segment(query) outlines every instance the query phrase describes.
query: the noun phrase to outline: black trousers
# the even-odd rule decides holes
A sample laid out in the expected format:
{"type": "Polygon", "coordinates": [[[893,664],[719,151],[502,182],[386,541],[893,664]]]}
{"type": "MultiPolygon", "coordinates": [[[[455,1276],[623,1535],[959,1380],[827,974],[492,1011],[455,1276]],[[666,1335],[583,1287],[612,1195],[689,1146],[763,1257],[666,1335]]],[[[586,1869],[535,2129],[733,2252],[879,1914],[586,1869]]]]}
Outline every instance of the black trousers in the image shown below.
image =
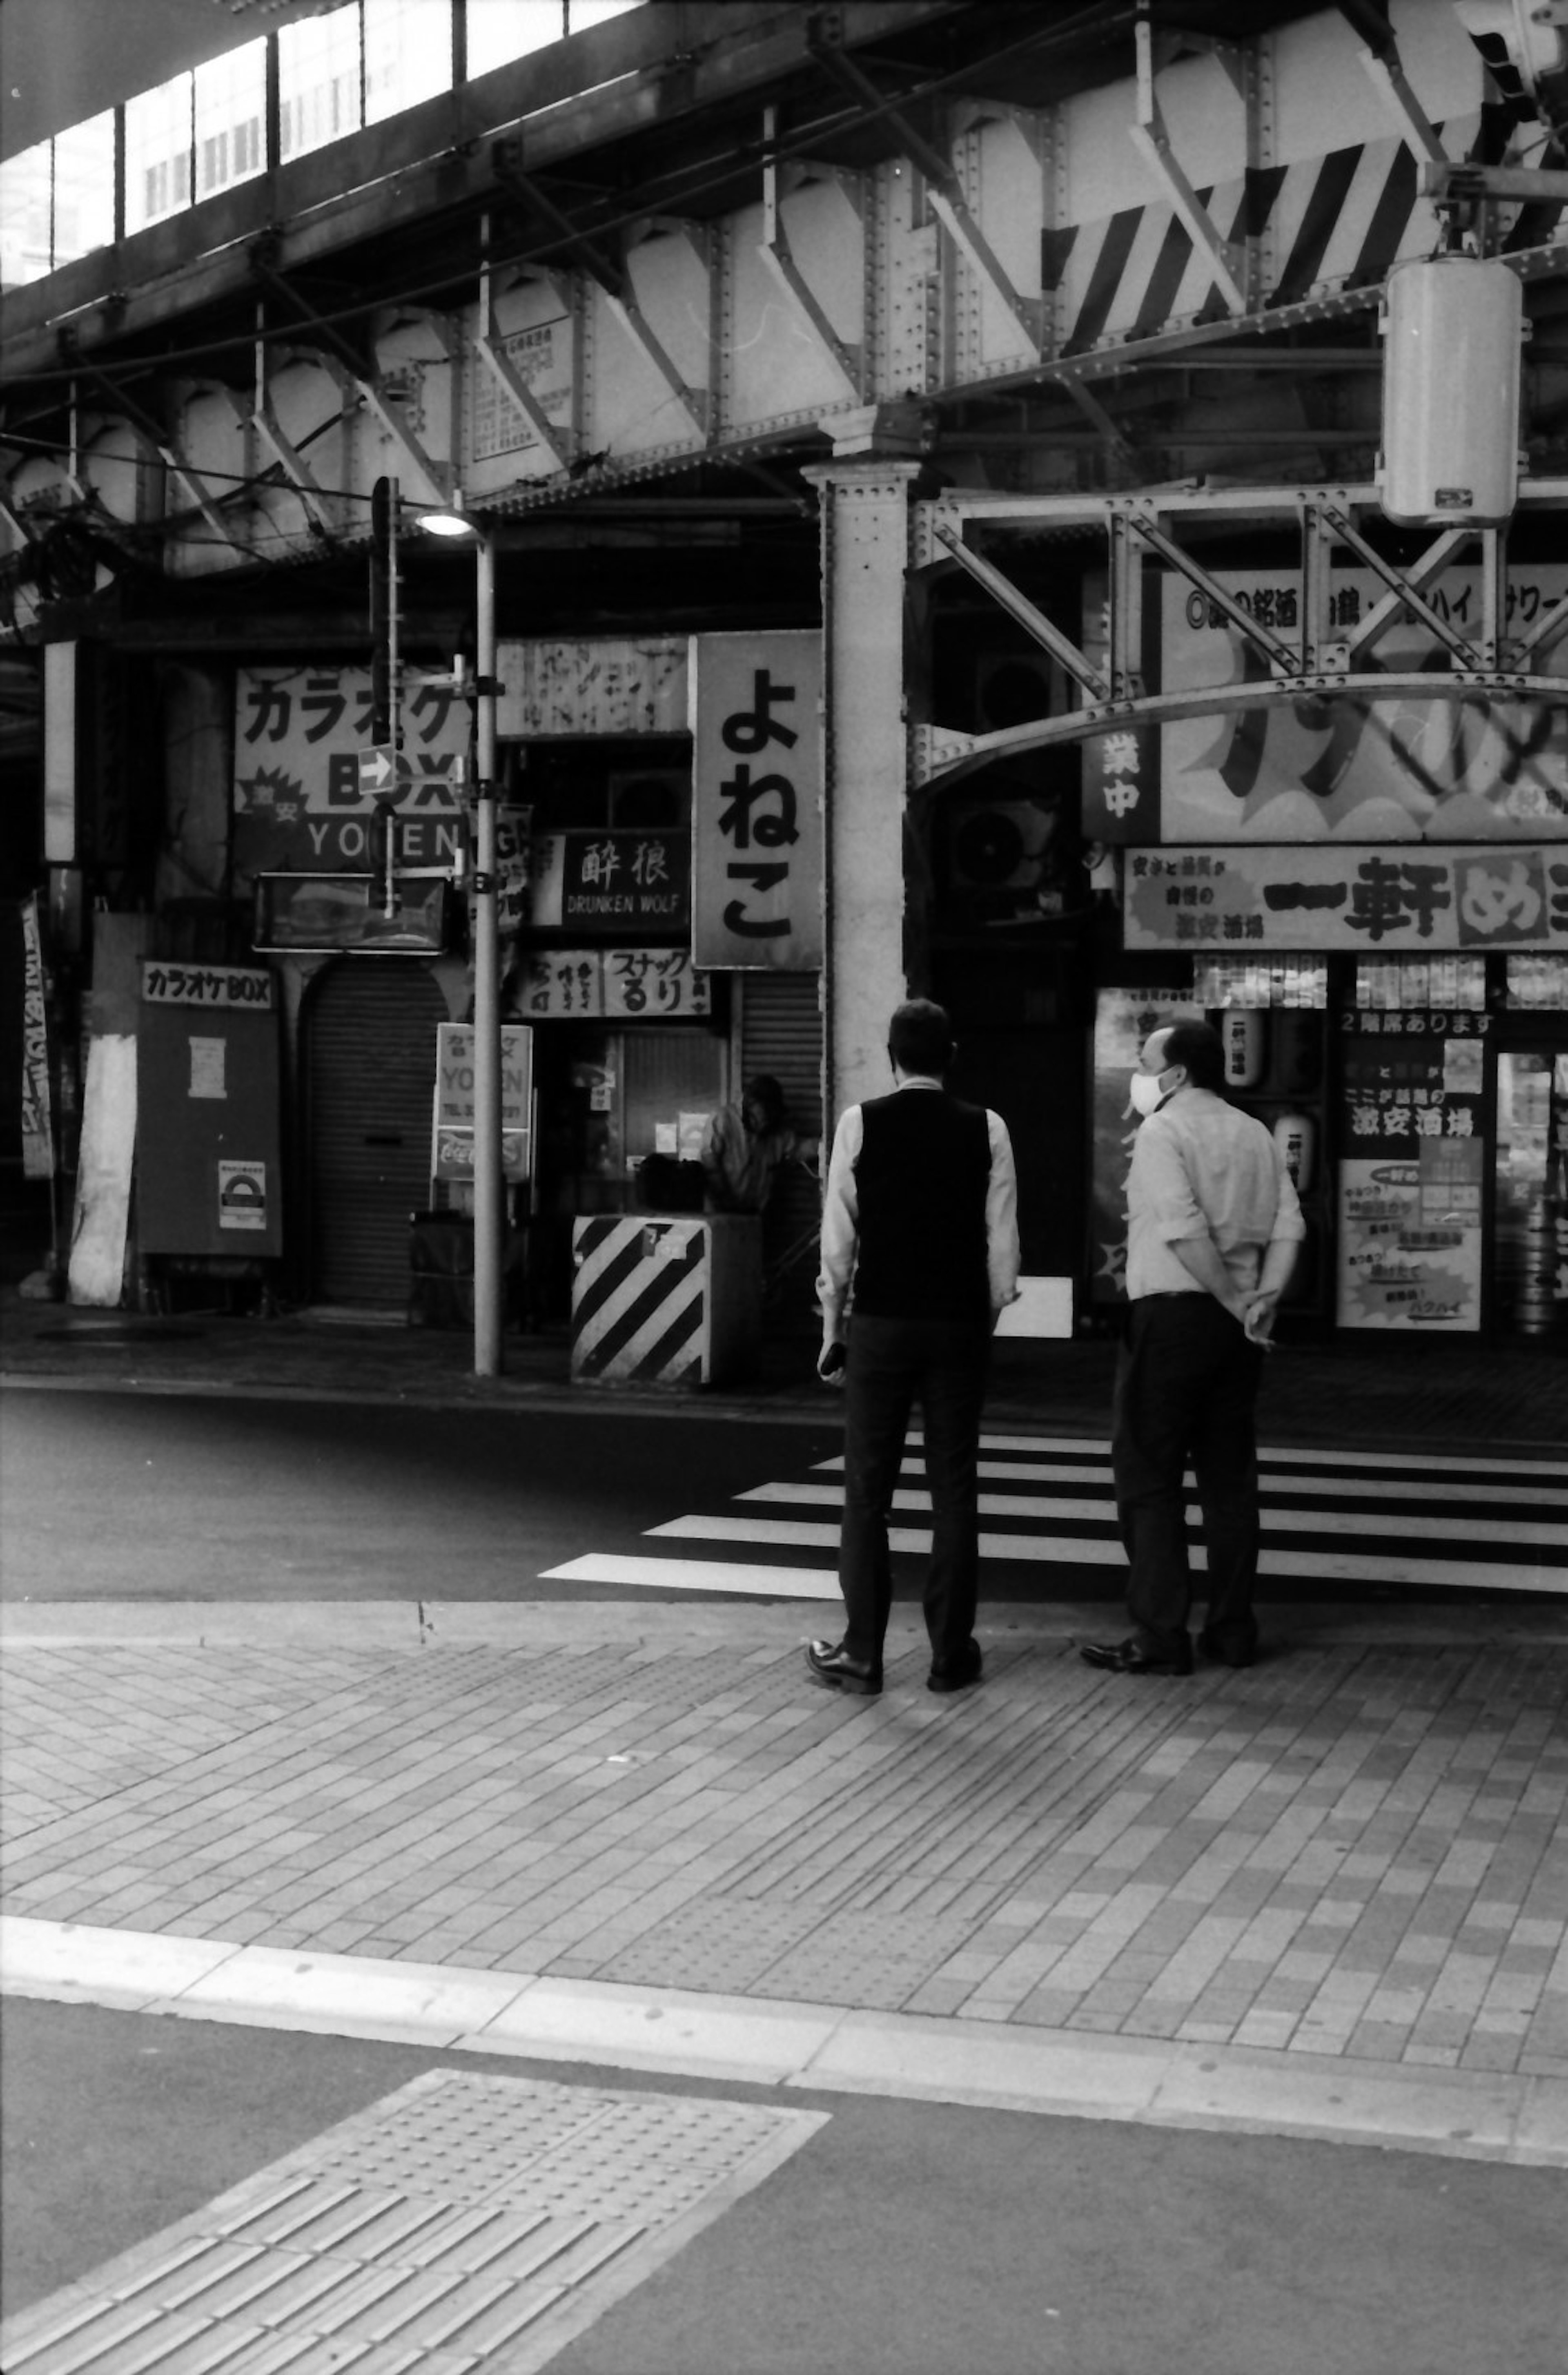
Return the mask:
{"type": "Polygon", "coordinates": [[[1148,1649],[1168,1651],[1186,1632],[1192,1596],[1185,1527],[1184,1471],[1189,1462],[1195,1473],[1208,1563],[1208,1606],[1204,1632],[1223,1651],[1242,1655],[1255,1648],[1257,1629],[1253,1606],[1260,1547],[1255,1408],[1263,1356],[1236,1320],[1209,1294],[1144,1297],[1132,1303],[1117,1365],[1114,1403],[1113,1465],[1119,1527],[1130,1566],[1126,1601],[1136,1637],[1148,1649]]]}
{"type": "Polygon", "coordinates": [[[849,1328],[845,1417],[844,1503],[838,1571],[846,1611],[845,1648],[880,1671],[892,1593],[888,1523],[913,1406],[917,1399],[923,1410],[925,1473],[933,1507],[933,1544],[922,1598],[934,1665],[955,1663],[973,1637],[978,1589],[978,1441],[990,1341],[989,1328],[945,1321],[855,1316],[849,1328]]]}

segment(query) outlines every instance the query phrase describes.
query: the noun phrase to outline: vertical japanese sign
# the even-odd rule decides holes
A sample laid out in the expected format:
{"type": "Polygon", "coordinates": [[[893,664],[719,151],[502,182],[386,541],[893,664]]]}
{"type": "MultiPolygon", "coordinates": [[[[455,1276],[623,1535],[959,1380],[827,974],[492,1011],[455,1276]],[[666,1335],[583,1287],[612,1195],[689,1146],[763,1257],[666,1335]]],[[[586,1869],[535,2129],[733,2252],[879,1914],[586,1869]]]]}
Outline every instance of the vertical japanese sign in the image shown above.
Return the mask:
{"type": "Polygon", "coordinates": [[[1480,1324],[1484,1166],[1489,1119],[1484,1056],[1487,1015],[1413,1012],[1348,1015],[1342,1048],[1344,1157],[1338,1166],[1337,1318],[1341,1327],[1477,1332],[1480,1324]]]}
{"type": "Polygon", "coordinates": [[[814,970],[822,964],[820,638],[814,630],[697,637],[694,721],[692,954],[699,968],[814,970]]]}
{"type": "Polygon", "coordinates": [[[20,912],[23,962],[23,1036],[20,1094],[20,1128],[23,1176],[28,1179],[52,1178],[55,1169],[45,989],[36,895],[22,902],[20,912]]]}
{"type": "MultiPolygon", "coordinates": [[[[475,1161],[475,1030],[468,1024],[437,1025],[437,1061],[432,1128],[431,1177],[447,1182],[473,1182],[475,1161]]],[[[503,1023],[501,1027],[501,1143],[503,1176],[512,1185],[526,1180],[530,1175],[533,1079],[533,1032],[526,1026],[503,1023]]]]}

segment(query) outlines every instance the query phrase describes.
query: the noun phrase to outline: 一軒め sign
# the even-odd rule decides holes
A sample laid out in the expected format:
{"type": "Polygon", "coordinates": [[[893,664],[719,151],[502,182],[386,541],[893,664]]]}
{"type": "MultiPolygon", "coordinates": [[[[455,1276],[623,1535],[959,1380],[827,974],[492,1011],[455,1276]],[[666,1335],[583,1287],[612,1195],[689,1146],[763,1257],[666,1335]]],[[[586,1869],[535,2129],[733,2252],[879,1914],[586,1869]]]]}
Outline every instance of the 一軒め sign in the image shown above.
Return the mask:
{"type": "Polygon", "coordinates": [[[694,736],[692,956],[699,968],[814,970],[822,964],[820,638],[813,630],[698,636],[694,736]]]}

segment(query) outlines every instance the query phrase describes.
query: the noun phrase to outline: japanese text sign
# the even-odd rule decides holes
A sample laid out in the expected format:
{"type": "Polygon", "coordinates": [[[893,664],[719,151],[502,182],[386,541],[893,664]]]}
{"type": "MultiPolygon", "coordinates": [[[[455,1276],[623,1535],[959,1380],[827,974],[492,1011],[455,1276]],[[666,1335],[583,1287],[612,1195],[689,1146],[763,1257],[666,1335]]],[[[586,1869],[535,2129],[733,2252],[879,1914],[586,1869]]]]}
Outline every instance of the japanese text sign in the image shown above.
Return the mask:
{"type": "Polygon", "coordinates": [[[561,927],[588,934],[619,937],[627,931],[683,931],[690,919],[690,837],[683,832],[572,832],[562,834],[561,927]]]}
{"type": "Polygon", "coordinates": [[[397,864],[408,868],[445,864],[463,847],[466,831],[463,767],[472,727],[468,704],[447,685],[412,686],[402,703],[403,742],[390,782],[379,790],[361,779],[360,755],[371,748],[370,668],[324,665],[300,668],[242,668],[237,671],[234,793],[234,864],[244,879],[261,872],[338,872],[371,864],[379,799],[395,813],[398,823],[397,864]]]}
{"type": "MultiPolygon", "coordinates": [[[[1177,843],[1422,840],[1451,844],[1475,839],[1538,842],[1568,836],[1568,698],[1453,698],[1439,691],[1433,698],[1316,697],[1170,721],[1161,728],[1159,834],[1138,829],[1139,783],[1148,784],[1149,768],[1123,770],[1122,813],[1094,821],[1104,839],[1177,843]]],[[[1203,593],[1173,575],[1162,582],[1160,682],[1166,692],[1233,686],[1267,677],[1269,664],[1203,593]]],[[[1261,628],[1292,644],[1300,631],[1303,593],[1299,572],[1221,572],[1218,582],[1261,628]]],[[[1407,617],[1387,629],[1356,667],[1357,673],[1432,673],[1438,686],[1456,663],[1425,623],[1407,617]]],[[[1568,566],[1548,563],[1509,569],[1502,625],[1504,637],[1525,632],[1568,597],[1568,566]]],[[[1425,595],[1435,615],[1463,637],[1480,634],[1483,609],[1480,571],[1460,566],[1441,572],[1425,595]]],[[[1383,585],[1366,569],[1334,569],[1329,597],[1329,635],[1348,644],[1385,596],[1383,585]]],[[[1537,651],[1527,665],[1539,677],[1563,674],[1568,646],[1561,639],[1537,651]]]]}
{"type": "Polygon", "coordinates": [[[711,984],[707,975],[695,973],[686,951],[656,948],[534,951],[525,960],[519,998],[525,1010],[532,1017],[654,1021],[706,1017],[711,1011],[711,984]]]}
{"type": "MultiPolygon", "coordinates": [[[[432,1140],[431,1173],[434,1178],[450,1182],[470,1181],[474,1176],[475,1104],[474,1027],[467,1024],[437,1025],[437,1056],[432,1140]]],[[[520,1024],[501,1024],[500,1031],[501,1153],[503,1176],[512,1184],[526,1179],[531,1168],[532,1030],[520,1024]]]]}
{"type": "Polygon", "coordinates": [[[693,959],[703,967],[815,970],[822,962],[820,639],[815,630],[698,637],[694,704],[693,959]]]}
{"type": "Polygon", "coordinates": [[[1373,852],[1359,847],[1225,848],[1126,854],[1125,945],[1129,949],[1214,949],[1241,954],[1262,948],[1348,950],[1370,956],[1385,951],[1568,950],[1568,850],[1508,843],[1488,848],[1416,845],[1373,852]]]}

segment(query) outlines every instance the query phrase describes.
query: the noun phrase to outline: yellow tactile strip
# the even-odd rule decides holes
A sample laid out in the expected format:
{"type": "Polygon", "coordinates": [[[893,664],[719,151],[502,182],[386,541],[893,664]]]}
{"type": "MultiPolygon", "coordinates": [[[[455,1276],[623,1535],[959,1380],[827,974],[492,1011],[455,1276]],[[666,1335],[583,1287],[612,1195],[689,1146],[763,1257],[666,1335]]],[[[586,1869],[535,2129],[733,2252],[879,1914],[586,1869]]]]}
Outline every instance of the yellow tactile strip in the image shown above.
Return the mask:
{"type": "Polygon", "coordinates": [[[275,2375],[353,2370],[353,2375],[528,2375],[808,2140],[827,2115],[718,2100],[608,2091],[436,2070],[258,2173],[190,2217],[0,2328],[0,2350],[9,2375],[275,2375]]]}

